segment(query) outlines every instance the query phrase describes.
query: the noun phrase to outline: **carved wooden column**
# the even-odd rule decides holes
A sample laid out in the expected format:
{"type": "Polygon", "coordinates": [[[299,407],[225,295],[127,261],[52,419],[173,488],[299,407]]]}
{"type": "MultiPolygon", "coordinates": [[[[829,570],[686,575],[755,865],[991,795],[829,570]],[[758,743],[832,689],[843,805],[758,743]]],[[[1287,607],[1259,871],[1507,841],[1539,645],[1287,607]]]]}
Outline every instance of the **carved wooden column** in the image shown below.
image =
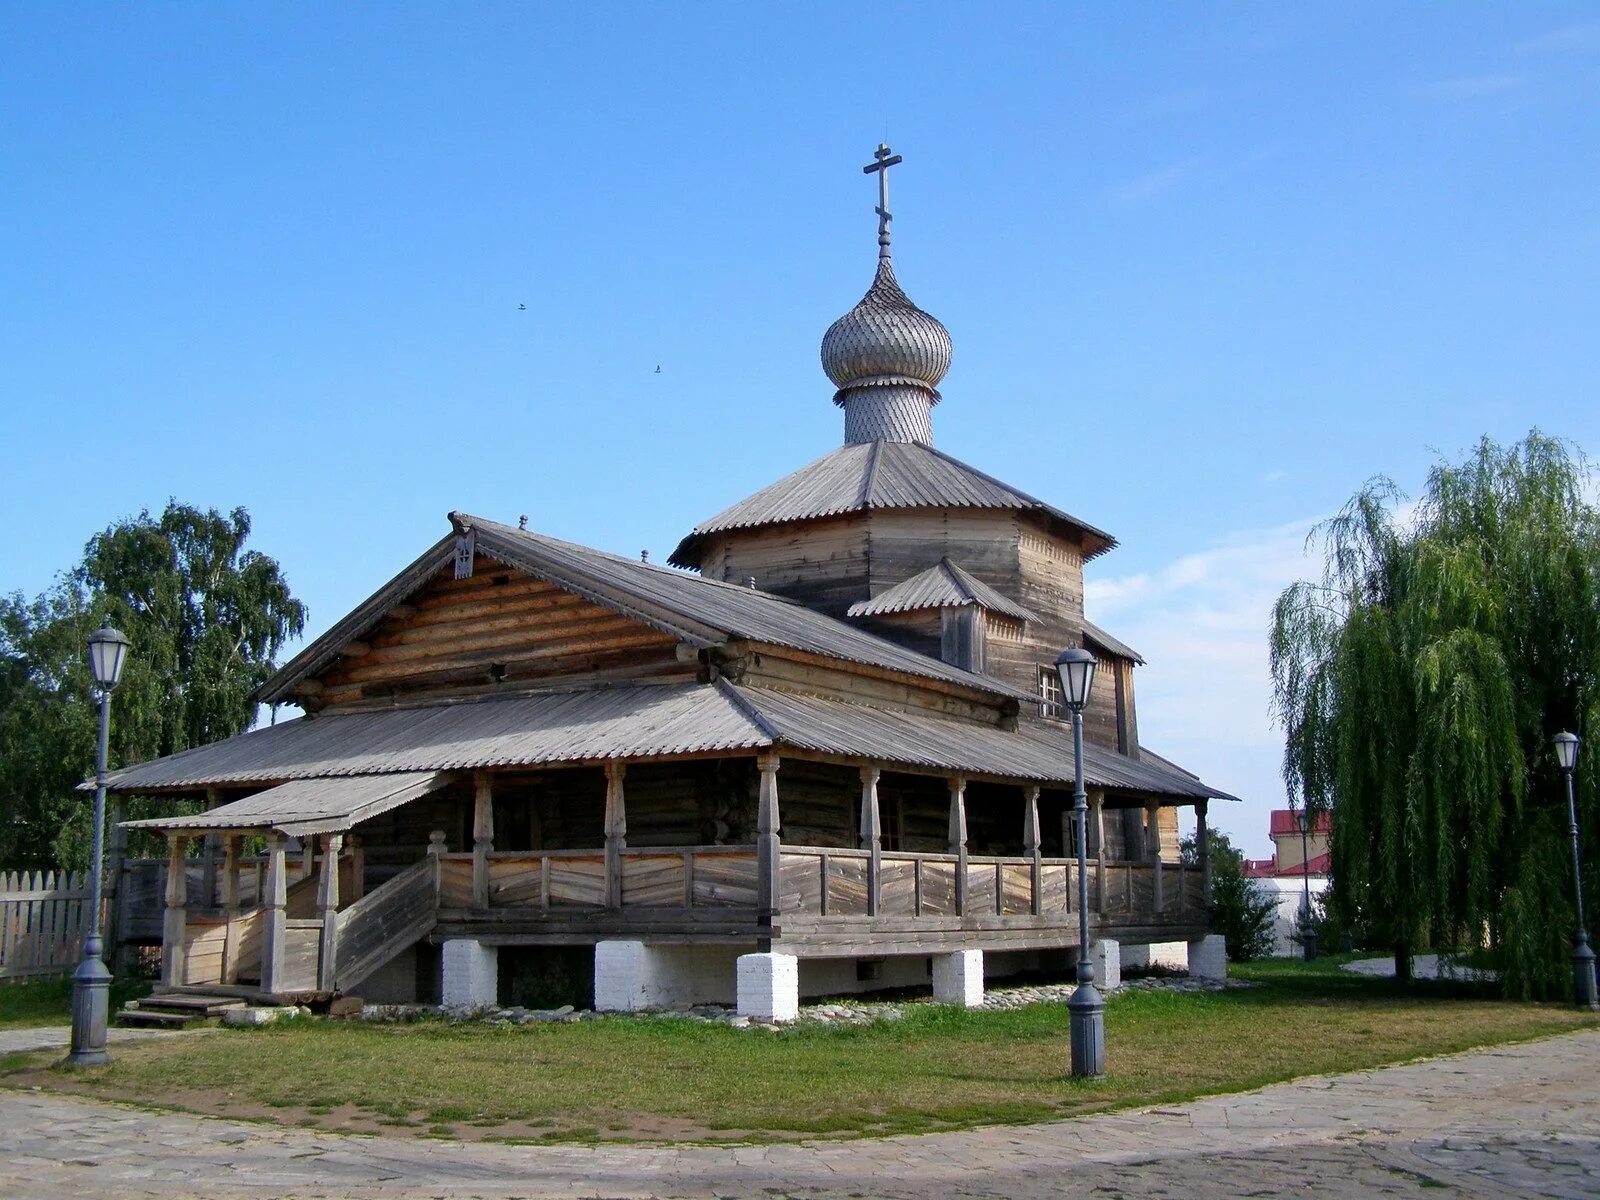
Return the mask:
{"type": "Polygon", "coordinates": [[[223,961],[220,978],[223,983],[230,984],[237,982],[238,966],[240,898],[239,881],[239,858],[240,840],[239,835],[227,834],[223,840],[222,887],[222,914],[225,920],[223,961]]]}
{"type": "Polygon", "coordinates": [[[1196,802],[1197,842],[1198,865],[1200,869],[1202,890],[1202,905],[1208,910],[1211,900],[1211,867],[1207,821],[1208,809],[1208,799],[1201,799],[1196,802]]]}
{"type": "Polygon", "coordinates": [[[759,796],[757,820],[757,889],[758,951],[770,953],[774,926],[781,910],[780,841],[780,816],[777,778],[780,762],[778,753],[769,753],[758,756],[759,778],[759,796]]]}
{"type": "Polygon", "coordinates": [[[881,827],[879,807],[878,785],[882,770],[876,766],[869,765],[859,768],[862,786],[860,835],[861,847],[869,852],[867,879],[867,914],[874,917],[878,913],[881,863],[881,827]]]}
{"type": "Polygon", "coordinates": [[[169,851],[165,895],[162,954],[162,983],[170,987],[184,983],[187,881],[185,856],[188,838],[183,833],[168,833],[169,851]]]}
{"type": "Polygon", "coordinates": [[[1031,786],[1024,789],[1024,826],[1023,841],[1025,850],[1030,858],[1030,911],[1034,916],[1042,912],[1042,857],[1038,811],[1039,787],[1031,786]]]}
{"type": "Polygon", "coordinates": [[[1152,801],[1146,804],[1146,836],[1148,857],[1152,868],[1153,892],[1153,910],[1156,915],[1165,913],[1165,902],[1159,811],[1159,805],[1152,801]]]}
{"type": "Polygon", "coordinates": [[[1103,792],[1097,790],[1090,793],[1088,798],[1090,810],[1089,814],[1090,828],[1094,831],[1096,848],[1096,908],[1099,913],[1104,914],[1107,908],[1106,889],[1106,862],[1104,829],[1103,792]]]}
{"type": "Polygon", "coordinates": [[[315,836],[307,835],[301,842],[301,880],[308,879],[315,873],[315,836]]]}
{"type": "Polygon", "coordinates": [[[949,827],[949,853],[956,856],[954,887],[954,902],[956,915],[964,915],[966,906],[968,863],[967,830],[965,799],[966,778],[956,775],[948,781],[950,796],[949,827]]]}
{"type": "Polygon", "coordinates": [[[318,979],[319,991],[330,992],[335,989],[339,891],[339,858],[342,847],[343,835],[338,833],[323,834],[323,853],[318,893],[318,910],[322,924],[318,979]]]}
{"type": "Polygon", "coordinates": [[[471,894],[471,908],[482,910],[489,906],[490,884],[489,855],[493,848],[494,831],[491,776],[486,772],[478,772],[474,780],[473,850],[471,894]]]}
{"type": "Polygon", "coordinates": [[[281,993],[285,970],[287,865],[285,840],[282,835],[272,833],[269,837],[267,853],[267,871],[262,902],[261,961],[260,986],[268,995],[281,993]]]}
{"type": "Polygon", "coordinates": [[[605,764],[606,790],[605,815],[605,885],[606,907],[619,910],[622,906],[622,856],[626,842],[626,818],[624,788],[625,764],[613,762],[605,764]]]}

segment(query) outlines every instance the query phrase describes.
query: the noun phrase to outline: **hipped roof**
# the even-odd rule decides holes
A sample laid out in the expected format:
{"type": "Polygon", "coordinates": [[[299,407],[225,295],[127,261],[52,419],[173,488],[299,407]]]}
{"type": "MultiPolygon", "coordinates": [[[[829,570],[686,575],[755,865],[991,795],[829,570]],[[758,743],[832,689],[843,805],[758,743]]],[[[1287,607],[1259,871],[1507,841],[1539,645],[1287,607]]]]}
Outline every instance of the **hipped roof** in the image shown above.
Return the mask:
{"type": "Polygon", "coordinates": [[[872,509],[955,508],[1016,510],[1036,514],[1047,522],[1065,527],[1082,538],[1085,560],[1116,546],[1114,536],[923,443],[877,441],[844,445],[699,524],[674,550],[669,561],[681,567],[699,567],[702,540],[713,533],[842,515],[872,509]]]}
{"type": "MultiPolygon", "coordinates": [[[[153,792],[416,772],[439,772],[792,749],[911,768],[1061,786],[1074,779],[1071,737],[1059,726],[1030,724],[1017,731],[718,681],[711,684],[648,685],[533,694],[460,703],[326,714],[281,723],[113,773],[108,784],[115,792],[153,792]]],[[[1188,799],[1230,796],[1180,771],[1086,745],[1084,778],[1089,786],[1188,799]]]]}

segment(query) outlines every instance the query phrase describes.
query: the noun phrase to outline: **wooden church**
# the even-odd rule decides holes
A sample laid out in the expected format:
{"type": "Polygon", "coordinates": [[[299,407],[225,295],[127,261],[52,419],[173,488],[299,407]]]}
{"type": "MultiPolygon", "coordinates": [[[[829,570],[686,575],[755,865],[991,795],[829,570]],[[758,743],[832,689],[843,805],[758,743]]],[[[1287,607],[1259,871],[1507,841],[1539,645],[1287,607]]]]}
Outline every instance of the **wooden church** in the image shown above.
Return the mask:
{"type": "Polygon", "coordinates": [[[1141,745],[1133,685],[1139,654],[1084,617],[1083,564],[1116,545],[1111,535],[933,447],[932,418],[952,350],[948,331],[901,291],[890,256],[886,147],[879,150],[879,262],[870,289],[822,338],[822,362],[844,416],[844,445],[697,525],[660,567],[457,511],[443,536],[264,685],[261,702],[299,704],[305,716],[114,773],[114,794],[202,797],[203,814],[128,822],[165,833],[170,847],[159,927],[166,989],[285,1000],[349,995],[470,1007],[502,1002],[544,962],[592,962],[594,1006],[617,1011],[723,1001],[761,1018],[793,1017],[799,996],[931,983],[937,999],[974,1004],[987,977],[1065,961],[1078,948],[1078,883],[1068,827],[1075,763],[1052,664],[1063,647],[1086,646],[1100,663],[1085,726],[1089,797],[1089,927],[1106,969],[1156,943],[1189,942],[1197,971],[1221,968],[1207,924],[1208,867],[1178,862],[1178,808],[1193,807],[1201,829],[1216,789],[1141,745]]]}

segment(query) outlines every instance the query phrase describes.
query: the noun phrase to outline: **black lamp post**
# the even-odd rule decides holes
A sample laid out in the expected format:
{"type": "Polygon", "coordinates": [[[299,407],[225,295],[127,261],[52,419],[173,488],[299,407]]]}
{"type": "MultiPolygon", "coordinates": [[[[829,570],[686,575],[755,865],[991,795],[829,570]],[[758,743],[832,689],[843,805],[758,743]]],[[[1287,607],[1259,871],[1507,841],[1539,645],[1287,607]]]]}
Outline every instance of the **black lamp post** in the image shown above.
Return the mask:
{"type": "Polygon", "coordinates": [[[1578,926],[1572,956],[1576,1002],[1581,1007],[1600,1011],[1600,996],[1597,992],[1595,954],[1589,945],[1584,913],[1579,832],[1574,793],[1574,777],[1580,738],[1568,732],[1560,732],[1554,738],[1558,763],[1564,776],[1569,810],[1569,825],[1575,882],[1577,921],[1578,926]]]}
{"type": "Polygon", "coordinates": [[[108,1005],[111,976],[102,959],[102,866],[106,781],[111,692],[118,683],[130,643],[122,633],[109,627],[96,630],[89,639],[88,656],[99,699],[99,725],[93,829],[90,898],[92,909],[90,928],[83,946],[83,957],[73,976],[71,1046],[69,1062],[83,1066],[103,1065],[110,1061],[107,1046],[108,1005]]]}
{"type": "Polygon", "coordinates": [[[1078,868],[1079,947],[1076,973],[1077,985],[1068,1002],[1071,1046],[1071,1075],[1098,1079],[1105,1074],[1104,1018],[1105,1002],[1094,986],[1095,974],[1088,934],[1087,848],[1087,810],[1083,771],[1082,712],[1088,701],[1096,668],[1095,656],[1080,647],[1064,650],[1055,662],[1064,704],[1072,715],[1075,767],[1074,811],[1078,868]]]}
{"type": "Polygon", "coordinates": [[[1301,912],[1301,937],[1304,957],[1306,961],[1314,960],[1318,953],[1318,941],[1312,918],[1311,896],[1309,889],[1309,860],[1308,837],[1309,814],[1303,803],[1298,813],[1298,821],[1302,842],[1302,852],[1303,898],[1301,912]]]}

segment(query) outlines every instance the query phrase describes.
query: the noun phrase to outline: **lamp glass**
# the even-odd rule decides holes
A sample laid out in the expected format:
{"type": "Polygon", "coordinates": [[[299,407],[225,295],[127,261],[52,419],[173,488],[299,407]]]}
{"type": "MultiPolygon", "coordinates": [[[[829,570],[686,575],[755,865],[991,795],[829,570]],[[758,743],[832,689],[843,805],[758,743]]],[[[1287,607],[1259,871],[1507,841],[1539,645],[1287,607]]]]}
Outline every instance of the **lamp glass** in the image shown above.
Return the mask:
{"type": "Polygon", "coordinates": [[[1097,663],[1093,654],[1083,648],[1068,648],[1058,656],[1056,666],[1065,705],[1069,710],[1080,711],[1086,706],[1091,691],[1097,663]]]}
{"type": "Polygon", "coordinates": [[[108,627],[94,631],[89,640],[89,660],[93,676],[97,685],[103,688],[114,688],[119,681],[129,645],[129,640],[117,630],[108,627]]]}
{"type": "Polygon", "coordinates": [[[1572,771],[1576,765],[1577,755],[1580,739],[1576,736],[1568,732],[1561,732],[1554,736],[1555,748],[1559,766],[1564,771],[1572,771]]]}

